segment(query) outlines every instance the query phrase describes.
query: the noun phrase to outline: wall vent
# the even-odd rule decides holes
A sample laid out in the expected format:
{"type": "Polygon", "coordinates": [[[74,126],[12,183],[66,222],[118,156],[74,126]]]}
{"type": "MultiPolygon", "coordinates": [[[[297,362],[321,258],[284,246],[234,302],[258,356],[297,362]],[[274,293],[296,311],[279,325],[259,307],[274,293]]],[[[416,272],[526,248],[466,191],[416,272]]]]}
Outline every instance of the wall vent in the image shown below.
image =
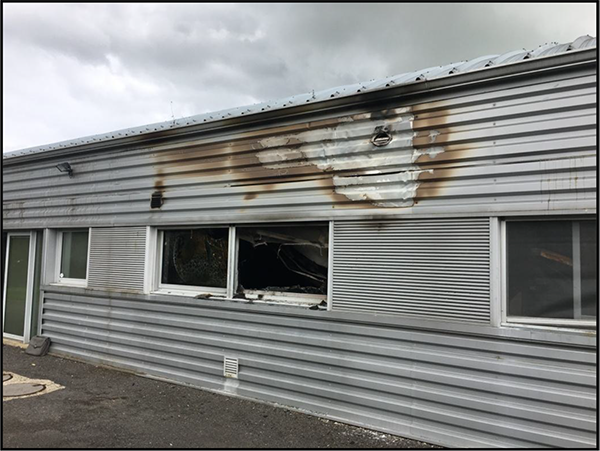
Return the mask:
{"type": "Polygon", "coordinates": [[[239,363],[237,358],[225,357],[224,358],[224,377],[238,378],[238,373],[239,363]]]}

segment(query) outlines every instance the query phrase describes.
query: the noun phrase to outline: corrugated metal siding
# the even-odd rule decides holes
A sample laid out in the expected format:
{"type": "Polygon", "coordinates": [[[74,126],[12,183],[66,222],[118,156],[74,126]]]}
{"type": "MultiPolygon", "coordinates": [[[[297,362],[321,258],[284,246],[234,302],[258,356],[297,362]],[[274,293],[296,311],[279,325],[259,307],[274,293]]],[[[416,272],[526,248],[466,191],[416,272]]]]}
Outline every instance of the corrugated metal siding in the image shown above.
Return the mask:
{"type": "Polygon", "coordinates": [[[146,227],[122,227],[120,228],[92,228],[91,239],[89,259],[88,287],[95,288],[143,291],[144,281],[146,242],[146,227]]]}
{"type": "Polygon", "coordinates": [[[490,322],[490,222],[488,218],[476,219],[467,219],[384,221],[334,221],[334,252],[332,309],[421,316],[432,318],[486,322],[490,322]]]}
{"type": "Polygon", "coordinates": [[[195,141],[146,147],[132,145],[129,150],[68,158],[75,172],[71,179],[54,168],[63,158],[3,167],[3,226],[9,228],[215,223],[392,216],[482,216],[488,214],[550,214],[554,212],[596,212],[596,69],[588,68],[508,80],[493,86],[473,87],[409,99],[366,111],[355,110],[336,117],[321,116],[276,127],[226,133],[217,132],[195,141]],[[379,127],[388,127],[394,139],[387,147],[376,147],[369,141],[379,127]],[[165,201],[161,209],[150,209],[150,197],[154,191],[162,191],[165,201]]]}
{"type": "Polygon", "coordinates": [[[51,287],[45,287],[42,333],[51,338],[53,352],[111,365],[227,393],[274,402],[302,409],[324,416],[430,442],[457,447],[594,447],[596,442],[596,350],[553,344],[527,343],[508,339],[468,336],[455,333],[415,330],[361,323],[360,316],[354,321],[331,317],[332,312],[313,312],[298,317],[291,308],[261,310],[228,308],[226,303],[181,298],[174,300],[152,296],[147,297],[76,290],[66,293],[51,287]],[[239,380],[223,377],[223,356],[239,358],[239,380]]]}

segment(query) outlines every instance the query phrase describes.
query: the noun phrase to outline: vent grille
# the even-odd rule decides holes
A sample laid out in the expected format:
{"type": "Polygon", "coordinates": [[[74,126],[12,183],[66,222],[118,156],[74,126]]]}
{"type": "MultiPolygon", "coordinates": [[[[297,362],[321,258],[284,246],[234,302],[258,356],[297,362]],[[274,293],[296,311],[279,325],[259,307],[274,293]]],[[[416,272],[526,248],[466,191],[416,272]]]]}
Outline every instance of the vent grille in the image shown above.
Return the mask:
{"type": "Polygon", "coordinates": [[[490,223],[488,218],[478,219],[455,219],[383,221],[377,222],[334,222],[334,254],[332,306],[333,310],[343,310],[425,317],[430,318],[490,322],[490,223]]]}
{"type": "Polygon", "coordinates": [[[120,227],[118,228],[93,228],[91,233],[90,256],[90,263],[88,285],[93,288],[123,290],[143,291],[145,263],[146,227],[120,227]]]}
{"type": "Polygon", "coordinates": [[[234,378],[238,378],[238,375],[239,363],[237,358],[225,357],[224,358],[224,376],[227,377],[234,378]]]}

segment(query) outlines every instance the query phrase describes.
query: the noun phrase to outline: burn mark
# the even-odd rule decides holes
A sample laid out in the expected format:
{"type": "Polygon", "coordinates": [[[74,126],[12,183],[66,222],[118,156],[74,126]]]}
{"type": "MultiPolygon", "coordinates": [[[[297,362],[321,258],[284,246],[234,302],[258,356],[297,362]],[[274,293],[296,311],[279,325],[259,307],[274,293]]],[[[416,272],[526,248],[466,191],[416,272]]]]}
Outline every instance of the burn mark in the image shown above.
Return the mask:
{"type": "Polygon", "coordinates": [[[161,208],[164,202],[163,196],[165,189],[163,176],[161,168],[157,172],[156,177],[154,181],[154,191],[151,195],[150,206],[151,209],[157,209],[161,208]]]}
{"type": "Polygon", "coordinates": [[[306,175],[302,175],[287,177],[281,177],[277,179],[277,183],[272,183],[273,177],[251,180],[251,179],[238,183],[232,183],[231,187],[256,187],[261,191],[272,191],[279,187],[283,187],[286,183],[291,183],[311,181],[326,177],[315,177],[315,174],[310,174],[306,175]]]}
{"type": "MultiPolygon", "coordinates": [[[[415,199],[415,203],[425,198],[443,197],[445,189],[448,185],[448,181],[456,178],[456,170],[460,169],[461,165],[450,162],[463,161],[469,158],[473,144],[466,143],[447,145],[453,141],[454,129],[449,123],[453,112],[444,108],[440,108],[430,113],[418,114],[415,118],[414,124],[416,132],[414,142],[415,147],[420,154],[415,163],[424,169],[432,169],[421,174],[421,196],[417,195],[415,199]]],[[[439,107],[439,102],[431,105],[425,104],[420,106],[421,111],[425,111],[431,107],[439,107]]]]}
{"type": "Polygon", "coordinates": [[[167,182],[179,179],[210,186],[248,187],[242,198],[247,201],[255,200],[263,193],[277,189],[287,189],[282,184],[312,181],[322,187],[334,204],[331,208],[404,208],[414,205],[422,182],[426,181],[428,192],[434,184],[435,172],[441,167],[447,148],[442,144],[450,140],[451,128],[443,126],[449,114],[442,109],[435,110],[435,118],[428,117],[427,107],[423,104],[414,106],[420,111],[419,116],[413,116],[411,106],[281,127],[238,134],[235,139],[225,142],[196,143],[192,145],[180,145],[176,148],[163,147],[155,156],[156,170],[155,191],[164,191],[167,182]],[[386,130],[392,140],[384,147],[378,147],[370,141],[374,135],[386,130]]]}
{"type": "MultiPolygon", "coordinates": [[[[372,120],[385,120],[391,118],[398,115],[399,111],[399,109],[385,109],[376,111],[370,113],[370,116],[372,120]]],[[[405,108],[401,110],[405,112],[408,110],[405,108]]]]}
{"type": "Polygon", "coordinates": [[[413,205],[412,200],[419,185],[418,178],[423,171],[414,163],[425,153],[431,156],[441,153],[444,149],[434,148],[419,152],[413,145],[413,117],[408,110],[387,110],[362,116],[362,121],[355,120],[340,122],[337,126],[319,130],[311,130],[298,133],[294,137],[288,136],[269,137],[261,141],[263,150],[256,154],[265,167],[274,169],[299,167],[309,165],[331,175],[332,187],[336,203],[341,202],[339,196],[344,196],[343,203],[366,202],[372,207],[404,207],[413,205]],[[391,146],[381,150],[371,139],[381,133],[388,135],[389,139],[385,144],[391,146]],[[286,146],[290,142],[294,142],[295,147],[286,146]]]}

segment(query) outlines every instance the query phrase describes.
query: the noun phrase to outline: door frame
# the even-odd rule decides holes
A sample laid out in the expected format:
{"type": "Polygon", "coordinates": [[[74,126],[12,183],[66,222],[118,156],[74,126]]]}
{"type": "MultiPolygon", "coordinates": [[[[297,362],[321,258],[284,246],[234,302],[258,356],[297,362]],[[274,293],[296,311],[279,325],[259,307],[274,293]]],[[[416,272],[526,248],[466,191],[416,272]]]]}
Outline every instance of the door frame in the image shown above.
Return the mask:
{"type": "Polygon", "coordinates": [[[3,314],[2,329],[2,333],[4,337],[28,343],[30,339],[31,329],[32,310],[33,298],[33,289],[35,269],[35,257],[37,233],[35,231],[21,232],[7,232],[6,253],[4,265],[4,279],[2,309],[3,314]],[[4,323],[6,319],[6,301],[8,277],[8,265],[10,253],[10,245],[12,236],[29,236],[29,242],[27,283],[25,309],[24,328],[23,336],[18,336],[4,332],[4,323]]]}

